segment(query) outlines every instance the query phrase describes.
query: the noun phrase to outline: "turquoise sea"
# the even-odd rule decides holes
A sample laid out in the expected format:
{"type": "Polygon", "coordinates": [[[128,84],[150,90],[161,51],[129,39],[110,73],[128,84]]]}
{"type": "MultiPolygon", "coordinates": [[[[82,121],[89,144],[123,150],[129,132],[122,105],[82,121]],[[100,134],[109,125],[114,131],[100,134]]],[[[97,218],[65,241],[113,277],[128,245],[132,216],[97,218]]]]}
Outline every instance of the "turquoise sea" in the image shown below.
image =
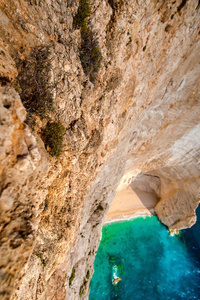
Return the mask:
{"type": "MultiPolygon", "coordinates": [[[[94,264],[94,273],[90,285],[90,291],[89,300],[134,300],[138,299],[147,300],[157,300],[200,299],[200,227],[199,218],[196,225],[189,229],[183,231],[177,236],[170,236],[166,227],[160,223],[156,216],[150,217],[139,217],[132,220],[107,224],[102,228],[102,238],[96,256],[94,264]],[[122,280],[113,286],[113,280],[119,277],[122,280]]],[[[198,213],[200,216],[200,208],[198,208],[198,213]]]]}

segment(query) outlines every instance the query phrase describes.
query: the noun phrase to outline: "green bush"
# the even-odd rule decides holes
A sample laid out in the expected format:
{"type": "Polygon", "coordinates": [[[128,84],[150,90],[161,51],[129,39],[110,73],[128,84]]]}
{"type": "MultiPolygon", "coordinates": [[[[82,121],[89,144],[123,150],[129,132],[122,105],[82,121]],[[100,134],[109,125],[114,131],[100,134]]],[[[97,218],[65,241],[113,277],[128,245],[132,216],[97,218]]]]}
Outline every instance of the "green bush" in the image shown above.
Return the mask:
{"type": "Polygon", "coordinates": [[[64,136],[64,135],[66,131],[65,127],[60,123],[58,122],[50,121],[52,122],[48,122],[46,126],[42,131],[42,138],[44,142],[47,149],[52,156],[54,156],[58,157],[62,152],[62,147],[64,136]]]}

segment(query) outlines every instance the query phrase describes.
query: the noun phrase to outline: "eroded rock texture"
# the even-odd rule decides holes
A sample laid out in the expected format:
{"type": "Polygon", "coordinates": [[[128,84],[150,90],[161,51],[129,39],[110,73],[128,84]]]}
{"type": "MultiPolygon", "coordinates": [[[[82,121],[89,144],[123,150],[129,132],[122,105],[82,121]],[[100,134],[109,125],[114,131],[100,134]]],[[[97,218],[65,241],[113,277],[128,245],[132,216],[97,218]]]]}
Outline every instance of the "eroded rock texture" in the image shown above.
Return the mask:
{"type": "Polygon", "coordinates": [[[199,201],[200,168],[199,164],[200,136],[200,106],[199,102],[200,86],[200,6],[197,0],[186,1],[178,0],[157,1],[153,0],[140,1],[130,0],[90,0],[92,13],[89,22],[89,26],[98,42],[102,57],[100,69],[93,83],[84,73],[80,58],[81,30],[73,28],[73,19],[78,9],[79,1],[63,0],[0,0],[0,81],[2,86],[0,91],[1,109],[0,113],[1,121],[1,194],[0,203],[1,232],[0,257],[1,299],[87,299],[95,252],[99,243],[103,218],[115,194],[117,188],[124,174],[131,182],[140,172],[157,177],[161,180],[160,200],[155,209],[160,220],[172,229],[179,229],[191,226],[195,221],[195,210],[199,201]],[[66,129],[63,152],[59,158],[51,157],[45,149],[40,131],[48,120],[40,118],[33,132],[25,122],[26,114],[20,99],[20,87],[15,84],[17,73],[22,72],[31,51],[44,46],[50,47],[51,57],[51,80],[57,84],[53,91],[54,109],[48,117],[62,123],[66,129]]]}

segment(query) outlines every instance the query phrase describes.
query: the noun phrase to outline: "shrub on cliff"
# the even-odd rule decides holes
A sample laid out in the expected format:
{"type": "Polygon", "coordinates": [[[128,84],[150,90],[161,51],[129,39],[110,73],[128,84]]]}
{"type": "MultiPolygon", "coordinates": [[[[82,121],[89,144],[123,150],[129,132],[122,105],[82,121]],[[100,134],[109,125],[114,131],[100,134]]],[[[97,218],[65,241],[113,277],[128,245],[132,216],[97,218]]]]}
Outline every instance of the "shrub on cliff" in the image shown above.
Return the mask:
{"type": "Polygon", "coordinates": [[[96,77],[99,70],[102,57],[101,52],[99,48],[97,39],[94,38],[92,31],[89,29],[85,31],[81,31],[81,46],[79,50],[81,62],[83,69],[85,74],[89,76],[91,82],[95,82],[96,77]]]}
{"type": "Polygon", "coordinates": [[[35,47],[31,52],[27,59],[21,62],[19,66],[19,74],[17,79],[17,83],[20,87],[20,96],[23,103],[28,113],[29,117],[34,113],[42,117],[45,117],[49,111],[53,110],[53,89],[56,87],[50,83],[51,62],[50,55],[50,46],[43,46],[41,47],[35,47]]]}
{"type": "Polygon", "coordinates": [[[70,287],[75,277],[75,268],[73,267],[71,275],[69,279],[69,285],[70,287]]]}
{"type": "Polygon", "coordinates": [[[80,58],[84,73],[88,76],[89,76],[90,81],[94,83],[99,70],[102,57],[98,42],[94,35],[92,31],[88,26],[88,20],[91,14],[91,9],[89,5],[89,1],[87,0],[80,0],[78,11],[73,20],[73,24],[74,28],[79,29],[81,29],[81,44],[79,50],[80,58]]]}
{"type": "Polygon", "coordinates": [[[62,147],[64,136],[64,135],[66,131],[65,127],[60,123],[59,122],[49,121],[46,126],[42,131],[42,138],[47,149],[50,154],[57,157],[62,153],[62,147]]]}
{"type": "Polygon", "coordinates": [[[80,0],[78,11],[73,20],[73,26],[78,29],[86,30],[87,28],[87,24],[89,16],[90,18],[91,13],[91,9],[89,5],[89,0],[80,0]]]}

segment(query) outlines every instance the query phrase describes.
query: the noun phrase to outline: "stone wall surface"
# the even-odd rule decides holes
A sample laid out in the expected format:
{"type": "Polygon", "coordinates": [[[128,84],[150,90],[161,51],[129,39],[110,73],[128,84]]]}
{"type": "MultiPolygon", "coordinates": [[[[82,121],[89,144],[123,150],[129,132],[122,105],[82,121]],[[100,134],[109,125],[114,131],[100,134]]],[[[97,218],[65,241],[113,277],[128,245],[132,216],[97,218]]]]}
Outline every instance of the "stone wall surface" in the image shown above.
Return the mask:
{"type": "Polygon", "coordinates": [[[0,218],[1,222],[0,241],[0,278],[1,282],[0,291],[1,299],[23,300],[32,299],[65,299],[69,300],[88,299],[89,282],[92,275],[94,258],[100,239],[103,220],[119,184],[125,184],[124,178],[128,178],[129,184],[140,173],[159,177],[161,184],[159,195],[160,200],[155,208],[158,218],[171,229],[180,229],[192,226],[196,219],[195,210],[200,200],[200,54],[200,5],[198,0],[169,0],[165,1],[147,0],[93,0],[89,1],[92,13],[88,24],[99,44],[102,56],[100,69],[93,83],[84,72],[79,55],[81,40],[81,30],[73,28],[73,18],[78,10],[79,0],[0,0],[0,146],[1,150],[0,183],[0,218]],[[56,87],[53,91],[54,110],[50,112],[48,118],[61,122],[66,129],[62,154],[57,158],[50,155],[42,140],[41,130],[49,119],[37,117],[37,125],[32,130],[26,121],[26,111],[20,99],[20,87],[16,86],[15,80],[18,73],[23,71],[24,64],[33,51],[42,46],[48,46],[51,53],[51,81],[56,83],[56,87]]]}

